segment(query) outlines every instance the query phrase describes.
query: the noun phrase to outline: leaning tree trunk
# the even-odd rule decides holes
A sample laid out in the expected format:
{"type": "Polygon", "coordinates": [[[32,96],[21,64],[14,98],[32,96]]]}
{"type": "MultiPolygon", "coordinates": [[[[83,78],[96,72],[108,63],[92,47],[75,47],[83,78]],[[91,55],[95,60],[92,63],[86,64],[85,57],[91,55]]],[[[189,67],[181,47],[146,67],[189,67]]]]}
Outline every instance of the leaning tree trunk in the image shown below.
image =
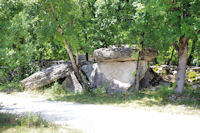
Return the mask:
{"type": "Polygon", "coordinates": [[[176,77],[176,86],[175,90],[174,88],[175,92],[180,93],[182,93],[184,90],[185,77],[186,69],[187,61],[188,45],[189,38],[184,36],[181,36],[180,39],[180,44],[178,54],[178,71],[176,77]]]}
{"type": "MultiPolygon", "coordinates": [[[[144,43],[142,40],[141,44],[142,48],[141,50],[139,50],[137,63],[136,70],[135,84],[135,93],[138,94],[140,86],[140,68],[139,70],[140,66],[141,56],[141,51],[142,53],[144,43]]],[[[144,39],[144,32],[142,35],[144,39]]]]}
{"type": "MultiPolygon", "coordinates": [[[[88,83],[85,82],[84,78],[82,79],[80,72],[79,74],[79,70],[78,66],[77,66],[74,58],[73,55],[70,44],[66,42],[65,38],[63,41],[68,54],[71,62],[72,63],[72,67],[74,71],[75,75],[77,78],[79,82],[82,86],[83,88],[87,88],[90,92],[90,85],[89,87],[88,83]]],[[[54,6],[51,0],[50,2],[51,8],[53,16],[54,16],[56,21],[58,21],[58,19],[56,15],[54,6]]],[[[64,35],[64,33],[62,28],[60,24],[58,24],[58,30],[63,37],[64,35]]]]}

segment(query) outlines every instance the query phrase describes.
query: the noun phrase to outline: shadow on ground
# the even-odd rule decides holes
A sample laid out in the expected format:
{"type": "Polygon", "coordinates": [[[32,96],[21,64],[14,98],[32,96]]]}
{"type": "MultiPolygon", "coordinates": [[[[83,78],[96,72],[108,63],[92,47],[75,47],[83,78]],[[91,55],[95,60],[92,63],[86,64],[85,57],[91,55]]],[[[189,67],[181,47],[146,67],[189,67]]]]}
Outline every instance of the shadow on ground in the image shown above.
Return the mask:
{"type": "Polygon", "coordinates": [[[190,107],[197,109],[200,109],[200,88],[196,89],[192,89],[191,87],[187,87],[184,92],[183,94],[175,94],[172,87],[166,86],[161,86],[161,87],[155,90],[148,90],[150,89],[141,90],[138,95],[133,94],[135,93],[119,94],[109,95],[104,93],[90,94],[85,93],[81,94],[72,94],[58,95],[53,98],[48,100],[65,101],[67,101],[85,104],[125,104],[136,103],[142,106],[162,106],[160,107],[165,106],[169,104],[180,106],[178,105],[190,107]]]}
{"type": "Polygon", "coordinates": [[[22,131],[23,132],[27,132],[23,130],[35,129],[40,128],[48,128],[50,124],[47,123],[49,122],[44,121],[40,116],[33,114],[19,115],[7,113],[0,113],[0,133],[6,132],[8,131],[10,133],[11,132],[21,132],[21,129],[22,131]],[[7,130],[9,130],[11,131],[9,131],[7,130]]]}
{"type": "Polygon", "coordinates": [[[18,127],[21,125],[20,122],[19,120],[18,122],[16,115],[4,113],[0,113],[0,132],[2,132],[8,130],[9,128],[18,127]]]}

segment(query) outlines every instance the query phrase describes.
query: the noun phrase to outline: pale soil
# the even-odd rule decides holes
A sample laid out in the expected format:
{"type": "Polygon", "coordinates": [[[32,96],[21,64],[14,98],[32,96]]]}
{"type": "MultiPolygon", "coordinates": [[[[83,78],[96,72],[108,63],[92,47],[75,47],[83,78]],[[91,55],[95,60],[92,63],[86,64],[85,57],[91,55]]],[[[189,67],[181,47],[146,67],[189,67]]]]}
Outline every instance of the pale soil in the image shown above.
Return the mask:
{"type": "Polygon", "coordinates": [[[85,133],[175,133],[173,132],[182,133],[200,133],[200,116],[184,115],[163,113],[154,111],[143,110],[139,109],[116,107],[112,106],[100,105],[85,104],[81,104],[66,102],[48,101],[41,97],[39,98],[25,97],[19,96],[21,97],[0,93],[0,105],[4,107],[0,111],[1,112],[7,112],[21,114],[28,112],[38,113],[45,119],[53,123],[58,124],[66,125],[69,127],[79,129],[85,133]]]}

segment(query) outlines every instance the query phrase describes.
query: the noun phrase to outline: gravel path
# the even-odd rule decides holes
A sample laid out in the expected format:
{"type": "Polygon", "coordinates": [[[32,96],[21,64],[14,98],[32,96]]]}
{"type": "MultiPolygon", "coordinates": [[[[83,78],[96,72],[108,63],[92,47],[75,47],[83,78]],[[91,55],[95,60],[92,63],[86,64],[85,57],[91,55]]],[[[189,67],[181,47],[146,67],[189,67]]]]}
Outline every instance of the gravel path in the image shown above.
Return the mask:
{"type": "Polygon", "coordinates": [[[43,118],[56,124],[62,124],[67,125],[72,128],[80,129],[85,133],[175,133],[173,132],[180,133],[200,133],[200,117],[196,116],[179,115],[175,115],[164,113],[134,109],[130,108],[124,108],[109,106],[101,105],[81,104],[66,102],[48,101],[44,99],[40,98],[29,98],[17,97],[0,93],[0,104],[3,105],[3,109],[0,112],[7,112],[20,114],[21,113],[29,112],[40,113],[43,118]]]}

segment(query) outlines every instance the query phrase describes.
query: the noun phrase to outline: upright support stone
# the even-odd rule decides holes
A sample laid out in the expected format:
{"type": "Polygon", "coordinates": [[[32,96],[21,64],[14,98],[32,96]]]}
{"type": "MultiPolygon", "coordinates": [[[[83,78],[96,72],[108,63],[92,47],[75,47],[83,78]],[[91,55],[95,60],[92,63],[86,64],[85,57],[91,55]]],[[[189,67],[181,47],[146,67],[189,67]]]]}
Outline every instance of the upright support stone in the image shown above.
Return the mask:
{"type": "MultiPolygon", "coordinates": [[[[125,92],[134,84],[135,80],[135,75],[136,71],[137,61],[138,50],[133,48],[129,48],[120,47],[116,48],[104,48],[98,49],[94,51],[94,58],[97,62],[98,63],[83,66],[82,69],[86,74],[87,75],[92,87],[95,88],[100,88],[104,87],[108,93],[112,93],[119,92],[123,93],[125,92]]],[[[152,61],[157,55],[157,51],[150,49],[145,49],[142,51],[142,55],[141,59],[140,64],[141,67],[139,68],[140,74],[140,78],[141,80],[144,76],[148,68],[148,61],[152,61]]]]}
{"type": "MultiPolygon", "coordinates": [[[[90,65],[86,65],[82,67],[82,69],[87,75],[91,83],[93,88],[100,88],[104,87],[108,93],[122,92],[123,93],[127,91],[135,81],[135,74],[137,62],[135,61],[128,61],[126,62],[101,62],[90,65]]],[[[148,68],[147,62],[145,61],[141,61],[140,74],[142,79],[144,75],[148,68]]]]}
{"type": "Polygon", "coordinates": [[[70,73],[63,82],[62,85],[63,88],[66,89],[67,92],[72,92],[79,93],[83,92],[83,89],[81,85],[78,81],[74,73],[75,72],[70,72],[70,73]]]}

